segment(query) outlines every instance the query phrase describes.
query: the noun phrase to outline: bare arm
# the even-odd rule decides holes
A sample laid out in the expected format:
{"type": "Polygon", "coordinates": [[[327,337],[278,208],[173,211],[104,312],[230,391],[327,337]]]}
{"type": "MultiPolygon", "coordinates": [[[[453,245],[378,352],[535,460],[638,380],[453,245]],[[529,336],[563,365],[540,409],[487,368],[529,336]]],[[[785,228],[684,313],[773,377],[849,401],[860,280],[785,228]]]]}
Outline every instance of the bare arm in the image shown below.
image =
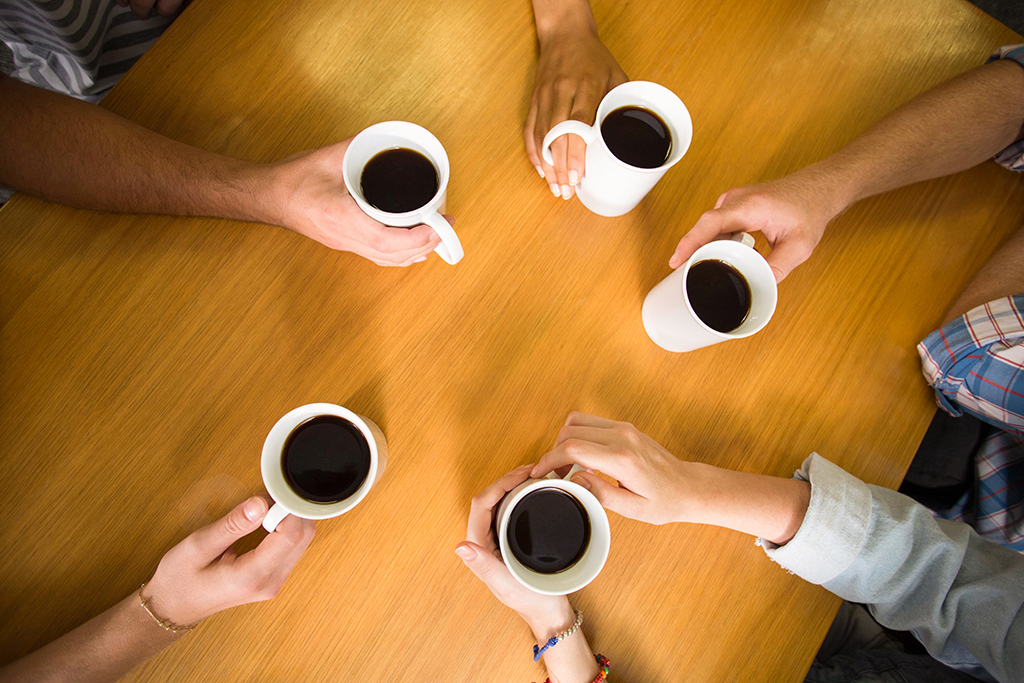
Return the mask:
{"type": "Polygon", "coordinates": [[[0,75],[0,185],[70,206],[113,212],[205,216],[258,222],[287,227],[335,249],[354,252],[381,265],[407,265],[424,259],[441,241],[427,225],[407,229],[386,227],[364,215],[344,188],[340,167],[348,141],[301,153],[272,164],[257,164],[219,155],[167,138],[96,106],[0,75]]]}
{"type": "MultiPolygon", "coordinates": [[[[152,578],[141,593],[157,617],[175,626],[188,627],[212,614],[231,607],[274,597],[314,536],[314,522],[289,516],[252,551],[238,557],[232,546],[235,541],[259,528],[268,507],[264,498],[255,497],[238,506],[223,518],[193,533],[165,554],[152,578]]],[[[0,680],[11,683],[66,682],[107,683],[118,679],[139,664],[184,636],[163,629],[142,606],[136,591],[109,609],[51,643],[0,669],[0,680]]]]}
{"type": "Polygon", "coordinates": [[[824,160],[777,180],[733,189],[720,196],[714,209],[705,213],[680,242],[669,263],[674,268],[682,266],[698,247],[724,233],[761,231],[774,249],[768,258],[779,282],[810,256],[829,222],[858,200],[913,183],[961,171],[985,161],[1024,135],[1024,69],[1009,60],[999,60],[965,73],[917,97],[882,119],[844,148],[824,160]]]}

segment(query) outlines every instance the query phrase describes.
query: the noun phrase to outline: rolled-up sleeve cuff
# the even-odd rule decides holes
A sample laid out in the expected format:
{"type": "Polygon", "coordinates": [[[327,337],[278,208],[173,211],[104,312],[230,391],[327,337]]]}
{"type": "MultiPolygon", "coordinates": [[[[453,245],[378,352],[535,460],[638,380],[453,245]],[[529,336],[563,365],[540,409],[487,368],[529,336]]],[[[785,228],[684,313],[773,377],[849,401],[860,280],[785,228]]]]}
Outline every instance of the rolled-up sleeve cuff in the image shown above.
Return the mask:
{"type": "Polygon", "coordinates": [[[871,514],[872,498],[867,485],[816,453],[811,453],[794,477],[811,482],[811,500],[802,524],[795,536],[783,547],[762,539],[757,539],[770,558],[787,570],[814,584],[823,584],[843,573],[860,553],[868,532],[871,514]]]}
{"type": "MultiPolygon", "coordinates": [[[[1024,171],[1024,140],[1018,140],[998,153],[994,158],[996,162],[1010,170],[1017,171],[1024,171]]],[[[991,54],[986,63],[999,60],[1011,60],[1024,68],[1024,43],[1001,47],[991,54]]]]}

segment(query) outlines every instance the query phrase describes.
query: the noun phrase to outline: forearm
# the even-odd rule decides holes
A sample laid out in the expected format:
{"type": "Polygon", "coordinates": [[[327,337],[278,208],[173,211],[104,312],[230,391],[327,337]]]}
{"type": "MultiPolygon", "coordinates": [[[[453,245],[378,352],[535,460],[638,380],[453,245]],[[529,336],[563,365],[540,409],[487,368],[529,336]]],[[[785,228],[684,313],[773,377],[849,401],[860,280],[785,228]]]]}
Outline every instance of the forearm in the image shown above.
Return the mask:
{"type": "Polygon", "coordinates": [[[181,637],[161,628],[140,605],[138,593],[134,593],[96,617],[40,649],[0,669],[0,679],[8,683],[78,681],[96,683],[117,680],[139,664],[171,644],[181,637]]]}
{"type": "MultiPolygon", "coordinates": [[[[595,679],[598,673],[598,666],[581,627],[572,634],[544,653],[543,659],[552,683],[589,683],[595,679]]],[[[575,614],[565,601],[565,608],[555,615],[534,615],[528,622],[540,648],[551,638],[571,627],[575,620],[575,614]]]]}
{"type": "Polygon", "coordinates": [[[960,75],[913,99],[884,118],[844,148],[827,159],[797,173],[815,176],[833,191],[840,211],[860,199],[917,182],[962,171],[989,159],[1024,135],[1024,68],[1007,60],[999,60],[960,75]]]}
{"type": "Polygon", "coordinates": [[[693,496],[686,496],[679,514],[679,521],[708,524],[731,529],[766,539],[780,545],[790,540],[801,526],[810,501],[810,483],[770,476],[739,472],[691,462],[683,462],[682,466],[688,469],[686,477],[692,488],[693,496]]]}
{"type": "Polygon", "coordinates": [[[270,168],[212,153],[169,139],[96,106],[0,75],[0,184],[41,198],[81,208],[115,212],[210,216],[251,221],[281,223],[274,214],[270,168]]]}
{"type": "Polygon", "coordinates": [[[597,26],[588,0],[533,0],[533,4],[538,40],[542,44],[549,40],[556,39],[561,34],[567,33],[590,32],[597,36],[597,26]]]}

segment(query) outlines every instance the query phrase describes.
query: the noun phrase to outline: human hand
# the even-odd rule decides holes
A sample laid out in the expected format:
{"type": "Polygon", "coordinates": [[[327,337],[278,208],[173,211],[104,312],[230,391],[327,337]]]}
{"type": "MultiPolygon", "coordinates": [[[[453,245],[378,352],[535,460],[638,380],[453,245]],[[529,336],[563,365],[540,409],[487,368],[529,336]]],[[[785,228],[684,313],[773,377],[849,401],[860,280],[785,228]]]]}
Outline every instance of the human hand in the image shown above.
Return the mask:
{"type": "Polygon", "coordinates": [[[848,206],[838,195],[835,185],[813,167],[808,167],[789,176],[763,183],[731,189],[719,197],[713,210],[705,212],[679,243],[669,263],[672,268],[677,268],[685,263],[699,247],[724,234],[761,231],[767,239],[772,250],[766,258],[774,273],[777,282],[781,282],[795,267],[807,260],[820,240],[829,222],[848,206]]]}
{"type": "Polygon", "coordinates": [[[597,35],[596,26],[577,28],[563,26],[549,32],[539,33],[540,50],[533,94],[523,133],[528,157],[555,195],[567,200],[573,195],[574,187],[583,176],[586,145],[581,137],[573,134],[562,135],[551,144],[554,167],[545,162],[541,155],[544,137],[554,125],[568,119],[579,120],[589,125],[594,123],[598,106],[606,93],[616,86],[627,81],[628,77],[597,35]]]}
{"type": "MultiPolygon", "coordinates": [[[[271,169],[275,179],[272,184],[277,188],[271,222],[290,228],[333,249],[353,252],[382,266],[406,266],[425,260],[442,240],[429,226],[422,224],[408,229],[385,226],[366,215],[347,191],[341,173],[342,161],[350,139],[315,150],[304,151],[274,164],[271,169]]],[[[448,222],[454,224],[454,218],[446,216],[448,222]]]]}
{"type": "Polygon", "coordinates": [[[160,618],[180,626],[192,625],[221,610],[243,604],[270,599],[277,595],[289,574],[313,538],[316,528],[312,521],[289,515],[253,550],[239,557],[232,546],[234,542],[259,528],[268,510],[268,503],[262,496],[254,496],[236,507],[223,518],[192,533],[163,556],[155,573],[143,591],[143,597],[160,618]]]}
{"type": "Polygon", "coordinates": [[[165,17],[171,17],[176,16],[187,2],[186,0],[116,0],[118,5],[122,7],[127,7],[130,5],[132,11],[135,16],[142,20],[148,19],[151,15],[151,11],[155,10],[158,15],[165,17]]]}
{"type": "Polygon", "coordinates": [[[529,474],[533,478],[543,477],[550,471],[574,464],[588,468],[573,475],[572,480],[588,488],[604,507],[626,517],[654,524],[693,520],[687,513],[687,504],[697,499],[694,493],[697,483],[688,471],[691,464],[681,461],[629,423],[617,422],[585,413],[572,412],[559,433],[555,448],[541,458],[529,474]],[[595,474],[594,469],[618,480],[618,488],[595,474]]]}
{"type": "Polygon", "coordinates": [[[505,495],[528,479],[532,465],[526,465],[509,472],[479,494],[472,501],[467,531],[467,540],[459,544],[455,550],[472,572],[488,587],[498,600],[518,613],[528,623],[541,643],[571,625],[575,618],[567,598],[563,596],[550,596],[537,593],[525,587],[514,578],[501,559],[499,548],[492,532],[492,524],[497,506],[505,495]]]}

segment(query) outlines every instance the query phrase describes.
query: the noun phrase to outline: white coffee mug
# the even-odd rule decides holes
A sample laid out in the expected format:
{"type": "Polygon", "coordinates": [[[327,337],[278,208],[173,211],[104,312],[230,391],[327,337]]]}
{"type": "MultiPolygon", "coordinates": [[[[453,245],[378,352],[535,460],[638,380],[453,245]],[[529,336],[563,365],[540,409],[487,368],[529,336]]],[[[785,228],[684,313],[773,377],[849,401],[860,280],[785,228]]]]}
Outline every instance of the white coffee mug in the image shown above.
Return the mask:
{"type": "Polygon", "coordinates": [[[777,284],[772,270],[765,259],[753,248],[754,238],[746,233],[738,233],[729,238],[715,240],[699,248],[684,265],[674,271],[651,290],[645,299],[642,309],[642,318],[645,329],[652,341],[665,350],[676,352],[686,352],[731,339],[743,338],[754,334],[765,327],[773,315],[777,301],[777,284]],[[750,309],[745,319],[736,329],[728,332],[720,332],[706,325],[695,313],[686,293],[686,279],[692,265],[705,260],[716,260],[725,262],[740,272],[749,285],[751,294],[750,309]]]}
{"type": "Polygon", "coordinates": [[[569,133],[579,135],[587,144],[583,176],[576,186],[576,193],[583,205],[596,214],[609,217],[622,215],[633,209],[667,171],[684,156],[692,140],[692,121],[687,108],[675,94],[661,85],[643,81],[631,81],[618,86],[607,93],[598,107],[595,124],[591,126],[576,120],[562,121],[547,132],[543,142],[542,153],[547,164],[554,164],[550,146],[555,139],[569,133]],[[608,148],[601,134],[601,125],[607,115],[615,110],[627,106],[641,107],[657,114],[669,128],[672,140],[668,158],[658,168],[643,168],[632,166],[617,158],[608,148]]]}
{"type": "Polygon", "coordinates": [[[365,129],[355,136],[346,151],[343,161],[343,178],[348,191],[362,211],[378,222],[394,227],[410,227],[423,223],[428,224],[442,240],[434,251],[446,262],[453,265],[463,258],[464,252],[460,241],[453,228],[442,215],[445,211],[447,187],[450,174],[449,159],[439,140],[425,128],[409,122],[391,121],[375,124],[365,129]],[[367,202],[361,189],[361,180],[364,167],[374,156],[383,151],[398,148],[412,149],[428,158],[437,170],[439,184],[437,192],[431,200],[416,210],[400,213],[392,213],[381,211],[367,202]]]}
{"type": "Polygon", "coordinates": [[[388,450],[386,440],[381,430],[374,422],[343,407],[328,403],[314,403],[298,407],[281,417],[270,431],[264,443],[261,460],[261,472],[266,489],[275,503],[263,520],[263,526],[269,532],[273,532],[282,519],[289,514],[312,520],[331,518],[349,511],[361,501],[380,478],[386,466],[388,450]],[[300,425],[313,417],[331,415],[341,417],[357,427],[368,443],[370,454],[370,468],[366,478],[354,494],[337,502],[323,503],[307,500],[294,491],[286,480],[283,467],[283,450],[288,437],[300,425]]]}
{"type": "Polygon", "coordinates": [[[530,479],[508,493],[499,506],[496,517],[499,548],[504,562],[511,573],[522,585],[538,593],[549,595],[565,595],[579,590],[588,584],[599,574],[607,559],[610,548],[610,527],[606,512],[593,494],[585,488],[568,479],[583,468],[575,465],[562,480],[553,472],[541,479],[530,479]],[[523,498],[534,491],[547,488],[559,489],[574,497],[584,508],[590,519],[591,533],[589,543],[582,557],[572,566],[558,573],[546,574],[533,571],[519,562],[512,553],[508,543],[508,527],[512,511],[523,498]]]}

